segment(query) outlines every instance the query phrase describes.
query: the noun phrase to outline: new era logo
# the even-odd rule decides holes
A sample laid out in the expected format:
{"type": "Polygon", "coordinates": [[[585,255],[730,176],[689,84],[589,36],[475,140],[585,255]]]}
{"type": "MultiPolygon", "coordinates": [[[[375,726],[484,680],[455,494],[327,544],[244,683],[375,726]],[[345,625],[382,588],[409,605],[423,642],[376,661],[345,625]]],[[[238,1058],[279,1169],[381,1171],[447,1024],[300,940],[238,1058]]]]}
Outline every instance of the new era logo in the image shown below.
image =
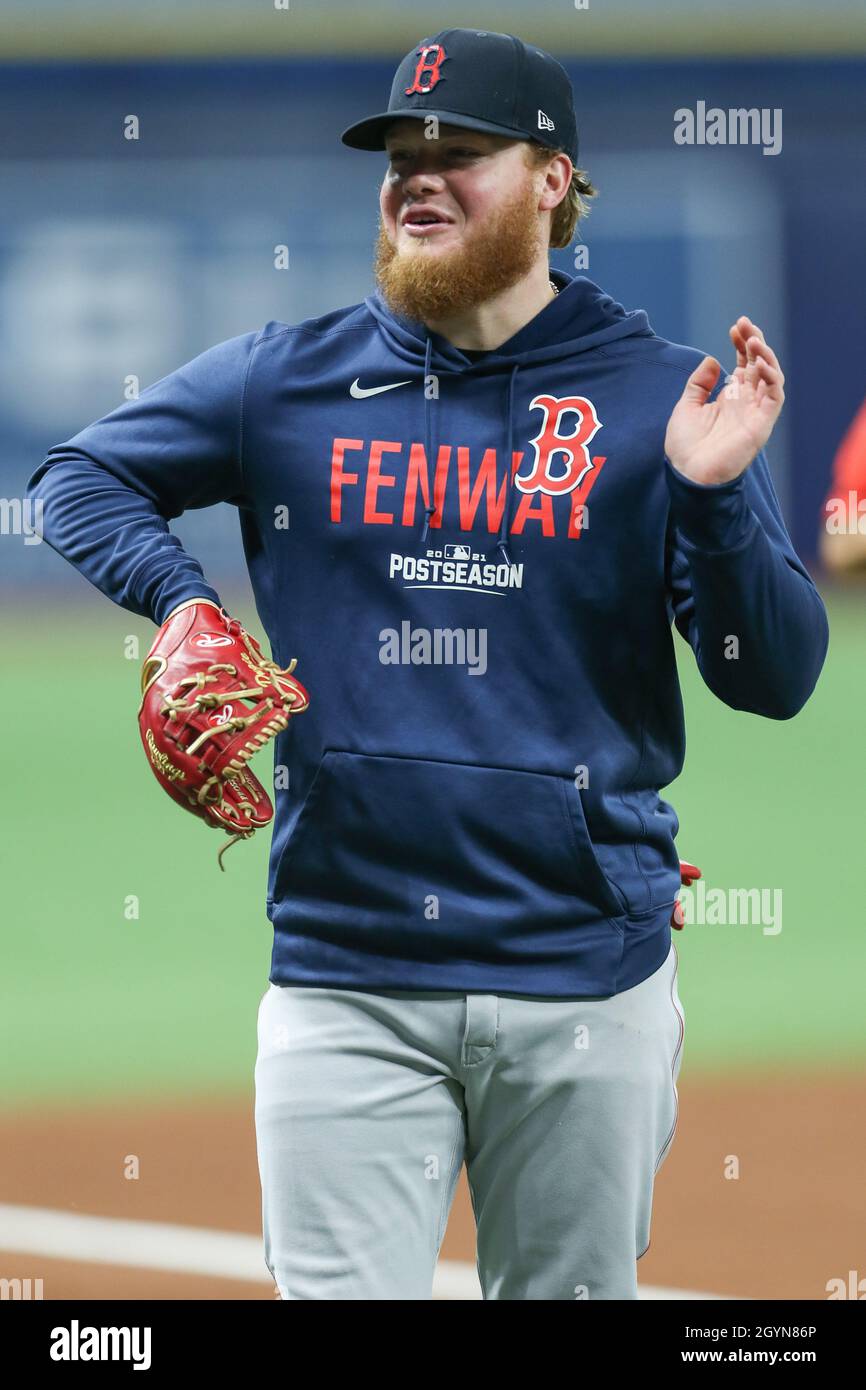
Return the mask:
{"type": "Polygon", "coordinates": [[[539,108],[537,115],[537,128],[551,131],[555,130],[554,122],[539,108]]]}

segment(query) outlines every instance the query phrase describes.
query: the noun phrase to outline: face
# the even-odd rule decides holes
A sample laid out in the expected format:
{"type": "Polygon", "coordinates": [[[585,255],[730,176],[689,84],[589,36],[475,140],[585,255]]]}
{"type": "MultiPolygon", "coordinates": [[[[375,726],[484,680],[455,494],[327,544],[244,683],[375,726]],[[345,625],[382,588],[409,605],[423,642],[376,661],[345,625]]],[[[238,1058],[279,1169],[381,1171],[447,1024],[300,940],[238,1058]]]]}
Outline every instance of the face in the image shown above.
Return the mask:
{"type": "Polygon", "coordinates": [[[423,120],[402,119],[391,124],[386,131],[388,166],[380,192],[380,218],[375,267],[377,282],[392,310],[419,321],[440,320],[471,309],[516,284],[546,252],[546,224],[540,215],[540,206],[550,206],[544,170],[531,170],[526,162],[524,142],[442,123],[438,139],[426,139],[423,120]]]}

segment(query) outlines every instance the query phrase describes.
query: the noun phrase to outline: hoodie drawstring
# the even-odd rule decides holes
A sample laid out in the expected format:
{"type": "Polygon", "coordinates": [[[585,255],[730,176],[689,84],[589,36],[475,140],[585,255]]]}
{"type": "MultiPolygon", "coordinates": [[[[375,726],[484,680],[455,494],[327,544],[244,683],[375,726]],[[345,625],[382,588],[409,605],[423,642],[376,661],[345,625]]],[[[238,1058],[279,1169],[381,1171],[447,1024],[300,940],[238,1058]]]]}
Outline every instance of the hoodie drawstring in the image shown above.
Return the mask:
{"type": "Polygon", "coordinates": [[[427,386],[430,376],[430,367],[432,348],[432,340],[428,334],[426,343],[425,362],[423,383],[425,403],[424,407],[425,421],[425,455],[430,491],[430,501],[425,510],[419,544],[426,542],[432,517],[435,511],[435,467],[432,460],[431,439],[430,400],[427,393],[427,386]]]}
{"type": "MultiPolygon", "coordinates": [[[[505,499],[501,524],[496,546],[506,564],[512,565],[507,542],[511,522],[514,470],[513,466],[514,444],[514,385],[519,366],[515,363],[510,372],[507,394],[507,437],[505,499]]],[[[431,520],[436,510],[435,495],[435,468],[431,447],[431,419],[430,398],[427,393],[427,384],[429,380],[432,349],[432,340],[428,334],[426,345],[424,375],[425,454],[430,490],[430,502],[425,506],[418,545],[423,545],[428,537],[431,520]]]]}
{"type": "Polygon", "coordinates": [[[506,466],[506,496],[497,544],[497,548],[501,553],[504,562],[510,566],[511,562],[507,541],[511,520],[514,470],[513,465],[514,443],[514,417],[513,408],[515,379],[520,365],[515,363],[509,377],[507,400],[507,414],[508,424],[506,466]]]}

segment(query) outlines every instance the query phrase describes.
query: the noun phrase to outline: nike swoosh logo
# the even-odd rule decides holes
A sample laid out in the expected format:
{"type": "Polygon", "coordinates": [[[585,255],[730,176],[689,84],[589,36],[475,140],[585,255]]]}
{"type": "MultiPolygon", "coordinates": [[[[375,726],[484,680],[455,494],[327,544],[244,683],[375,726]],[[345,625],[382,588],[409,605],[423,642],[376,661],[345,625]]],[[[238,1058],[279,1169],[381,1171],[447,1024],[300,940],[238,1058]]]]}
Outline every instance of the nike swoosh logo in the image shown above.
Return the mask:
{"type": "Polygon", "coordinates": [[[356,399],[361,399],[372,396],[412,382],[409,381],[401,381],[371,388],[362,388],[359,384],[357,377],[350,387],[350,395],[356,399]]]}

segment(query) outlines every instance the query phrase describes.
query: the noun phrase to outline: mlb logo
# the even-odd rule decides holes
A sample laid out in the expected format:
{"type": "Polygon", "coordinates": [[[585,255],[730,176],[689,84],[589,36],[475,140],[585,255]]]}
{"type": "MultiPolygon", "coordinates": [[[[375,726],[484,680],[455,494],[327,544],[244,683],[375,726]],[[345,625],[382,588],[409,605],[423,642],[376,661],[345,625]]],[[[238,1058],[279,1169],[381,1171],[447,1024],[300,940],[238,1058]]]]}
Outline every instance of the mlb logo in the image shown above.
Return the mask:
{"type": "Polygon", "coordinates": [[[461,560],[471,560],[471,548],[469,545],[457,544],[452,544],[444,546],[444,557],[461,560]]]}

